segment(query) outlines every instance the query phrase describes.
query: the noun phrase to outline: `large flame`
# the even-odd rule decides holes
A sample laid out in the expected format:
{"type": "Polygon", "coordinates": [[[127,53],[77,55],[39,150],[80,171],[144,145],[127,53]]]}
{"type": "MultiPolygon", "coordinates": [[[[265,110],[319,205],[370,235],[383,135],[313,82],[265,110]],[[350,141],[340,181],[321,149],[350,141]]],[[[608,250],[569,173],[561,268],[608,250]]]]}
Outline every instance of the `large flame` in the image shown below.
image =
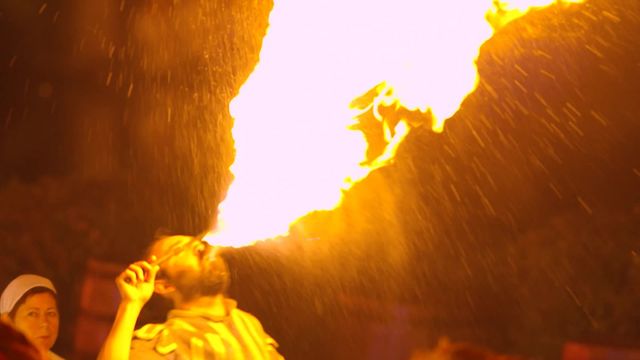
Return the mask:
{"type": "Polygon", "coordinates": [[[533,7],[555,3],[581,1],[523,0],[510,2],[489,0],[458,1],[412,0],[328,0],[320,1],[276,0],[270,16],[270,26],[264,39],[259,63],[230,106],[235,121],[233,131],[237,156],[231,170],[236,178],[219,210],[216,232],[207,235],[207,241],[226,246],[241,246],[286,233],[291,223],[311,211],[334,208],[339,205],[343,192],[374,169],[390,161],[398,145],[410,130],[406,117],[389,123],[378,111],[380,106],[393,106],[430,114],[434,131],[442,131],[445,120],[454,114],[467,94],[474,90],[478,79],[475,63],[480,47],[496,29],[523,15],[533,7]],[[387,147],[372,158],[366,158],[368,144],[362,132],[355,130],[358,116],[369,111],[379,123],[387,147]],[[362,93],[372,94],[369,103],[358,101],[352,101],[362,93]]]}

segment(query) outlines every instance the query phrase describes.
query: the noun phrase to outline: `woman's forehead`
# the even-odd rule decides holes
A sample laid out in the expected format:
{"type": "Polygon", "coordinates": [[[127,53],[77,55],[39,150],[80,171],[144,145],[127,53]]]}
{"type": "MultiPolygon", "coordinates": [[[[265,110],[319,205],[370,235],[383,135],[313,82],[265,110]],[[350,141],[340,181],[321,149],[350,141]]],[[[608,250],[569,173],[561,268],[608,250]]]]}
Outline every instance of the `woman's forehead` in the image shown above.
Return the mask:
{"type": "Polygon", "coordinates": [[[52,293],[44,291],[46,292],[40,292],[29,295],[25,300],[23,305],[29,306],[42,305],[56,305],[57,303],[55,296],[52,293]]]}

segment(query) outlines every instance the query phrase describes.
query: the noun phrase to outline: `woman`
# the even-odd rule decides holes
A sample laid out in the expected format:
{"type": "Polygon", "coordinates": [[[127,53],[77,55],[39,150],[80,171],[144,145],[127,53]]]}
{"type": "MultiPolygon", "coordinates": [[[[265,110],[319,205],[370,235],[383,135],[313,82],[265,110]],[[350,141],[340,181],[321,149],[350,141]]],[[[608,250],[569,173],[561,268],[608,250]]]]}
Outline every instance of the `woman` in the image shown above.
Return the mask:
{"type": "Polygon", "coordinates": [[[12,325],[26,335],[29,340],[38,348],[42,355],[43,359],[56,360],[62,360],[59,356],[50,351],[58,336],[59,324],[59,315],[55,288],[49,279],[36,275],[26,274],[17,277],[5,288],[0,298],[0,312],[2,319],[12,325]]]}

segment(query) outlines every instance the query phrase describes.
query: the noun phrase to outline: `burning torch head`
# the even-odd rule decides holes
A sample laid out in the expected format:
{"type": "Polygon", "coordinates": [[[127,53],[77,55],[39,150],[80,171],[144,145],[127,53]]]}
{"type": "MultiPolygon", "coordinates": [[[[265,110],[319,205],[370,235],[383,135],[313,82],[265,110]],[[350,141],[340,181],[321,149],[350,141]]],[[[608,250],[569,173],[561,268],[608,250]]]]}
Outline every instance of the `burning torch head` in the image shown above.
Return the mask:
{"type": "Polygon", "coordinates": [[[148,256],[156,256],[155,264],[160,266],[157,278],[170,284],[181,294],[183,299],[191,299],[202,296],[222,294],[226,291],[229,281],[229,271],[226,263],[219,253],[220,248],[213,246],[202,240],[202,236],[186,236],[179,235],[162,237],[153,242],[148,251],[148,256]]]}

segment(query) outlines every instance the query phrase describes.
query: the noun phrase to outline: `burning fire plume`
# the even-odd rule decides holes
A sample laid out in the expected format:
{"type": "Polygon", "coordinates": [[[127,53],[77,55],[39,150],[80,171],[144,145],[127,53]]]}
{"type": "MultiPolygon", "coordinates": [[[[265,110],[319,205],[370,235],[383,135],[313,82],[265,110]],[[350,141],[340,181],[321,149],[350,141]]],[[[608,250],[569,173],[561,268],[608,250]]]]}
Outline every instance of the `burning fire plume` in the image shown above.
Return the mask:
{"type": "Polygon", "coordinates": [[[207,240],[218,245],[241,246],[287,233],[291,223],[313,210],[332,209],[339,205],[344,192],[374,169],[391,162],[395,151],[417,119],[422,119],[436,131],[443,131],[444,121],[455,113],[464,99],[476,87],[478,79],[475,63],[480,47],[496,30],[526,13],[532,8],[558,3],[571,3],[584,1],[522,0],[505,1],[493,0],[455,1],[411,0],[386,1],[376,0],[328,0],[322,1],[276,0],[270,15],[270,26],[264,39],[259,63],[230,106],[235,121],[233,131],[237,156],[231,168],[235,178],[224,202],[220,205],[216,231],[205,236],[207,240]],[[376,125],[384,146],[372,153],[363,130],[365,120],[376,125]],[[398,118],[392,121],[384,113],[383,109],[392,109],[398,118]]]}

